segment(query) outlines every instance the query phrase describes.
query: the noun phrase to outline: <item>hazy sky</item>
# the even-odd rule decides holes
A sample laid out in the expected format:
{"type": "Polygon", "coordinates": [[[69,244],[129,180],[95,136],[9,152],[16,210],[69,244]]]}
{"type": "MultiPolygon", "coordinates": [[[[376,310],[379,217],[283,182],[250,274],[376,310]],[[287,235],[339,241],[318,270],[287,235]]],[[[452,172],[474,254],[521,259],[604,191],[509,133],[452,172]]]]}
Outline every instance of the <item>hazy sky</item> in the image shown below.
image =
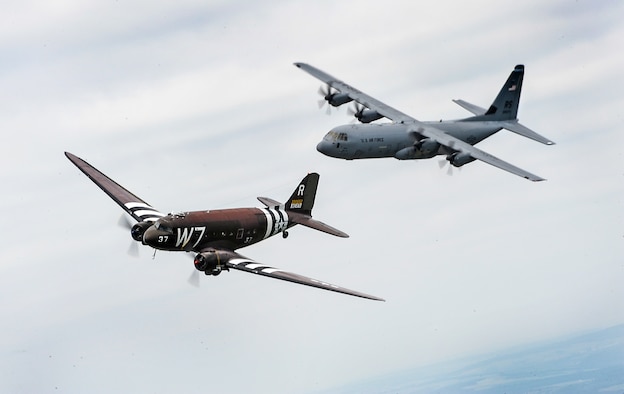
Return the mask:
{"type": "Polygon", "coordinates": [[[621,1],[383,1],[267,1],[181,1],[174,3],[143,1],[9,1],[0,15],[0,150],[1,205],[4,222],[0,277],[0,392],[301,392],[318,390],[391,372],[624,323],[624,166],[622,54],[624,6],[621,1]],[[238,272],[203,278],[199,290],[185,283],[193,264],[186,256],[143,249],[139,259],[126,255],[131,235],[116,225],[122,210],[64,158],[64,150],[79,155],[160,210],[172,211],[261,205],[254,198],[263,195],[284,201],[307,171],[321,173],[314,216],[350,234],[346,240],[304,228],[293,228],[287,241],[277,237],[239,251],[257,261],[382,297],[384,304],[238,272]],[[516,63],[527,67],[519,113],[522,123],[558,143],[548,147],[504,130],[478,145],[482,149],[548,180],[535,184],[478,161],[449,177],[436,160],[401,162],[391,159],[348,162],[319,155],[314,146],[331,127],[351,121],[343,108],[327,116],[317,106],[319,82],[292,65],[296,60],[311,63],[419,120],[453,119],[470,115],[450,100],[458,97],[487,108],[516,63]]]}

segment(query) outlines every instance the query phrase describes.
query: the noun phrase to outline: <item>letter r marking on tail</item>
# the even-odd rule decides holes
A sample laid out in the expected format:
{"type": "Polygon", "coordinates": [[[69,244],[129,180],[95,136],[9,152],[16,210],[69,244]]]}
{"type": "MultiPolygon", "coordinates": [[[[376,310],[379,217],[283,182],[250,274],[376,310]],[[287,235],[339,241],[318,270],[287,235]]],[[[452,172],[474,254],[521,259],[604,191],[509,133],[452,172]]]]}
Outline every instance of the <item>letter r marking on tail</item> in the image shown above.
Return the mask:
{"type": "Polygon", "coordinates": [[[299,196],[303,196],[304,194],[305,186],[304,184],[300,184],[298,188],[297,195],[299,196]]]}

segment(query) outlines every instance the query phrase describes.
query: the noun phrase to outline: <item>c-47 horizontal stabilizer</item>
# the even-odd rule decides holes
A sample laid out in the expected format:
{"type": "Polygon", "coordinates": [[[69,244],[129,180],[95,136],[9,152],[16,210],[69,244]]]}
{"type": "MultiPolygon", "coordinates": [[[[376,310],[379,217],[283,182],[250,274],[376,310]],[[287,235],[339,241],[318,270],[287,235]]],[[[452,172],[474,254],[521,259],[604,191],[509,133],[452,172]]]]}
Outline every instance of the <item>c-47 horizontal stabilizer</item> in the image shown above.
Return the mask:
{"type": "Polygon", "coordinates": [[[303,215],[291,214],[291,221],[298,224],[323,232],[336,236],[348,239],[349,235],[327,224],[309,217],[311,216],[303,215]]]}
{"type": "Polygon", "coordinates": [[[283,203],[281,203],[273,199],[266,197],[257,197],[257,199],[261,202],[267,207],[269,208],[283,206],[283,203]]]}

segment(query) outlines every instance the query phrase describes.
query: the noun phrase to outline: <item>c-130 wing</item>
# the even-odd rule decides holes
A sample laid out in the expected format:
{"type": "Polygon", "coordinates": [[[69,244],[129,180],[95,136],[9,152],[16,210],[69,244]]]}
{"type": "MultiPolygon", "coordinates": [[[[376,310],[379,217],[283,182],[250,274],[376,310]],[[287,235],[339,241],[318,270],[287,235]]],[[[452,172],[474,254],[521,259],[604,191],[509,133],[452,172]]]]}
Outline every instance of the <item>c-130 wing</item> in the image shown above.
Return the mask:
{"type": "Polygon", "coordinates": [[[307,72],[316,78],[342,93],[346,93],[355,101],[373,110],[375,110],[380,114],[396,123],[405,123],[418,122],[417,120],[376,99],[336,78],[328,74],[323,71],[305,63],[294,63],[295,66],[307,72]]]}

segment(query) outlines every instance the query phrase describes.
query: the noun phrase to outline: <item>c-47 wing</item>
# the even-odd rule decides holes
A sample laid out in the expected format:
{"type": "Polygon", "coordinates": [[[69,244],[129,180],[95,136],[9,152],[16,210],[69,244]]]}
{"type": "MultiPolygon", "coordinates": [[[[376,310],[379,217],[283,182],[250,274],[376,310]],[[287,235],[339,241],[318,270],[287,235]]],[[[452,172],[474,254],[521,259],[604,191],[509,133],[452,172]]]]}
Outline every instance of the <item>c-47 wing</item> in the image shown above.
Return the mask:
{"type": "Polygon", "coordinates": [[[338,286],[329,283],[282,270],[258,263],[234,252],[228,252],[234,255],[225,264],[230,268],[239,270],[264,276],[322,289],[373,300],[384,301],[384,299],[338,286]]]}
{"type": "Polygon", "coordinates": [[[75,165],[120,206],[137,221],[154,221],[165,215],[161,213],[114,181],[105,175],[85,161],[69,152],[65,152],[66,157],[75,165]]]}
{"type": "Polygon", "coordinates": [[[416,120],[408,115],[401,112],[364,93],[340,80],[310,65],[303,63],[294,63],[295,66],[307,72],[316,78],[342,93],[348,94],[350,98],[372,110],[376,110],[378,113],[391,120],[398,123],[418,122],[416,120]]]}
{"type": "Polygon", "coordinates": [[[424,125],[420,127],[416,126],[409,132],[415,133],[434,140],[443,145],[450,148],[455,151],[469,154],[472,157],[509,172],[535,182],[545,180],[545,179],[517,167],[477,148],[463,141],[435,128],[424,125]]]}

